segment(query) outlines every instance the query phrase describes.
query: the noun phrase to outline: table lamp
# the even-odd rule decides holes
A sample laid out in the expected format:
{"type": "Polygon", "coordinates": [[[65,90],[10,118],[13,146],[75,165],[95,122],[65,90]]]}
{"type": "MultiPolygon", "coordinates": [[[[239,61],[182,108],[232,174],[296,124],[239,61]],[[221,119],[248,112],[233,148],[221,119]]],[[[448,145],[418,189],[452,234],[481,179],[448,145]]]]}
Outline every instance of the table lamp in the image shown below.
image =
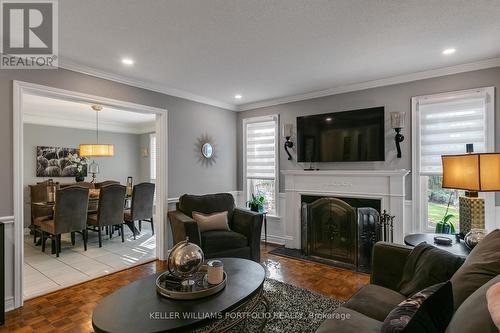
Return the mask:
{"type": "Polygon", "coordinates": [[[477,196],[479,192],[485,192],[500,191],[500,153],[470,153],[472,154],[452,155],[446,155],[442,156],[443,176],[442,188],[465,190],[465,196],[459,197],[459,224],[460,232],[465,235],[473,228],[485,229],[484,199],[477,196]]]}

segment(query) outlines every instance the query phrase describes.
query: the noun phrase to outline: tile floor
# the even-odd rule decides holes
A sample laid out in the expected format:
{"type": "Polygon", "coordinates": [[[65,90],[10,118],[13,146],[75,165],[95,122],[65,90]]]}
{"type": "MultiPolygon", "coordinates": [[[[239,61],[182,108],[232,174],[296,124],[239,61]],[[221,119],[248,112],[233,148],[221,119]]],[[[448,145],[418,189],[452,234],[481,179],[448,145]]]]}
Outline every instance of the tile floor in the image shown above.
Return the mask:
{"type": "Polygon", "coordinates": [[[33,235],[25,234],[24,245],[24,254],[25,258],[24,269],[24,296],[25,300],[105,275],[156,259],[156,239],[151,234],[150,223],[143,223],[141,234],[136,236],[135,241],[131,232],[125,225],[125,242],[121,243],[121,238],[116,231],[111,239],[103,232],[103,248],[98,248],[98,238],[97,233],[89,231],[88,250],[84,251],[81,235],[77,234],[75,246],[71,245],[70,234],[62,235],[62,250],[59,258],[51,254],[51,242],[47,239],[45,254],[41,250],[41,246],[36,246],[33,242],[33,235]]]}

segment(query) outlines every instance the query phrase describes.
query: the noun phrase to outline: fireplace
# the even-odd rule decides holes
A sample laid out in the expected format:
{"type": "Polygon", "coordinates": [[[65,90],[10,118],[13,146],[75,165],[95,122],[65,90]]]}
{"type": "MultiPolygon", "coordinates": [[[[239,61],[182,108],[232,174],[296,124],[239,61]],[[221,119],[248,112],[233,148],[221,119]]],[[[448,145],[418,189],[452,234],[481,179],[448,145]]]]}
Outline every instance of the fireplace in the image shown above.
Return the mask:
{"type": "Polygon", "coordinates": [[[301,241],[301,249],[305,255],[323,259],[339,266],[366,272],[370,272],[371,264],[372,247],[381,237],[379,224],[380,200],[372,199],[347,198],[312,196],[302,196],[301,241]]]}

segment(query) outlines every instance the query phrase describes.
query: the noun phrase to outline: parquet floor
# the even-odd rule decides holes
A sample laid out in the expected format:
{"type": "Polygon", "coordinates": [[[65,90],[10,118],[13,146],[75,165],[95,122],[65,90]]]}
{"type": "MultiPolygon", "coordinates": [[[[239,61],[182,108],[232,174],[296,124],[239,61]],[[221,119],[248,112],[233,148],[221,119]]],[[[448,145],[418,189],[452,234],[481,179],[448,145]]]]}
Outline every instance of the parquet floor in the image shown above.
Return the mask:
{"type": "MultiPolygon", "coordinates": [[[[30,300],[25,302],[23,307],[7,313],[5,326],[0,328],[0,333],[9,332],[63,333],[82,332],[92,332],[91,319],[92,311],[102,298],[123,286],[147,276],[166,269],[166,263],[159,261],[155,261],[116,273],[30,300]]],[[[315,291],[331,297],[343,300],[347,299],[362,286],[369,282],[368,275],[330,267],[324,265],[277,256],[268,253],[273,247],[269,245],[263,248],[262,262],[267,268],[269,277],[300,287],[315,291]]]]}

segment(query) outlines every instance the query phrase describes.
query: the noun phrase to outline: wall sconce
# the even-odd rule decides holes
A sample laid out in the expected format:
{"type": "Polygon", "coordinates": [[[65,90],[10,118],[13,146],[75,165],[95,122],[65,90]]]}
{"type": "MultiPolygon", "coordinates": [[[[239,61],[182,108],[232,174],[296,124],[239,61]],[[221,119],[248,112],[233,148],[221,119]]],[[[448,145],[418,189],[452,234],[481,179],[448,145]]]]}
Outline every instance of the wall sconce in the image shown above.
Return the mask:
{"type": "Polygon", "coordinates": [[[283,127],[283,137],[284,137],[286,141],[284,143],[284,148],[288,156],[288,160],[292,160],[292,157],[288,149],[293,147],[293,143],[290,139],[292,135],[293,128],[293,124],[284,124],[283,127]]]}
{"type": "Polygon", "coordinates": [[[395,130],[396,134],[395,136],[395,140],[397,151],[397,158],[401,158],[402,157],[401,152],[400,143],[404,141],[404,136],[400,133],[401,129],[405,127],[405,112],[392,112],[390,113],[391,119],[391,127],[395,130]]]}

